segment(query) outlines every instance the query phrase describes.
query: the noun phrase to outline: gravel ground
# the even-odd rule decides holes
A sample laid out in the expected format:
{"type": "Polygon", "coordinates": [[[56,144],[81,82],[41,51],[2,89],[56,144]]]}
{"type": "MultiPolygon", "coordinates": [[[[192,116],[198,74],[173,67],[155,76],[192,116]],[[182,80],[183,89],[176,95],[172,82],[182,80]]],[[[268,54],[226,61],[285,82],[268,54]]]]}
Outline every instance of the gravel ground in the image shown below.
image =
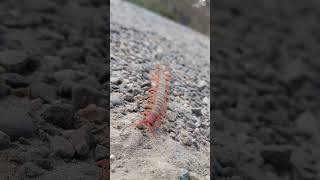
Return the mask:
{"type": "Polygon", "coordinates": [[[45,1],[41,0],[2,0],[0,4],[0,122],[0,179],[16,180],[39,179],[43,180],[62,179],[73,180],[77,179],[98,180],[102,172],[101,163],[108,158],[108,143],[106,134],[109,134],[107,93],[108,79],[104,39],[105,41],[107,27],[106,14],[108,7],[106,1],[92,0],[71,1],[49,0],[45,1]]]}
{"type": "Polygon", "coordinates": [[[314,8],[316,4],[310,4],[317,1],[280,1],[260,1],[246,0],[239,3],[227,0],[214,5],[214,26],[213,30],[214,38],[211,54],[213,66],[211,83],[214,94],[211,109],[211,114],[214,118],[211,134],[214,138],[211,144],[215,160],[212,164],[214,171],[213,177],[218,180],[260,180],[264,179],[281,180],[313,180],[320,179],[320,135],[319,110],[320,106],[319,99],[320,95],[319,82],[319,23],[319,10],[314,8]]]}
{"type": "Polygon", "coordinates": [[[210,151],[210,128],[209,69],[209,54],[210,46],[208,38],[183,26],[170,21],[141,8],[120,0],[111,0],[110,42],[111,72],[111,113],[111,143],[111,179],[128,179],[132,180],[139,179],[178,179],[188,176],[192,179],[210,179],[209,173],[210,169],[209,155],[210,151]],[[158,62],[167,66],[172,76],[168,111],[166,119],[158,132],[159,138],[151,138],[147,132],[131,126],[134,122],[142,118],[140,114],[143,109],[144,99],[147,95],[147,91],[150,87],[149,74],[158,62]]]}

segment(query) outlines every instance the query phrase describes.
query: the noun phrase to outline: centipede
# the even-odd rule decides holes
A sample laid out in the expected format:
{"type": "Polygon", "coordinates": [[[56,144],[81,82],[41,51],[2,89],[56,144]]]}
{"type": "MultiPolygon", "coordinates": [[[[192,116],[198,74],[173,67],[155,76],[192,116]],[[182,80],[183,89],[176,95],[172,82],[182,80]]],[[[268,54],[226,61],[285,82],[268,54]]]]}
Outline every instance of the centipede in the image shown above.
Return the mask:
{"type": "Polygon", "coordinates": [[[165,119],[167,108],[170,92],[170,74],[167,68],[163,65],[157,64],[155,70],[150,73],[150,77],[151,85],[150,89],[147,91],[149,92],[147,97],[146,98],[146,102],[144,106],[144,111],[141,113],[143,117],[141,120],[137,121],[136,126],[139,128],[143,127],[147,129],[148,131],[154,135],[155,135],[155,130],[159,128],[163,122],[164,118],[165,119]]]}

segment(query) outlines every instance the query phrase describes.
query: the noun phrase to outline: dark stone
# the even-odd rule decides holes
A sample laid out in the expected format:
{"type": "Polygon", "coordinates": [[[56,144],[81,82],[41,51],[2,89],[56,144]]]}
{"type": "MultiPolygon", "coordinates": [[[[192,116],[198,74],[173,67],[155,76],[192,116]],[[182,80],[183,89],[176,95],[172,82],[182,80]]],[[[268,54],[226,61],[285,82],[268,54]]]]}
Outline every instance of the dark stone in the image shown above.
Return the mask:
{"type": "Polygon", "coordinates": [[[193,108],[191,109],[193,113],[197,116],[201,116],[202,115],[201,110],[200,108],[193,108]]]}
{"type": "Polygon", "coordinates": [[[45,121],[46,120],[48,122],[60,127],[64,129],[68,129],[72,128],[73,124],[73,115],[74,113],[73,106],[68,104],[62,104],[58,105],[52,105],[47,108],[41,115],[45,121]]]}
{"type": "Polygon", "coordinates": [[[129,102],[134,102],[134,97],[131,95],[128,94],[124,96],[124,100],[128,101],[129,102]]]}
{"type": "Polygon", "coordinates": [[[19,138],[19,137],[23,137],[28,138],[33,136],[34,127],[33,122],[30,116],[27,114],[23,112],[17,111],[8,110],[0,109],[1,118],[0,119],[0,131],[2,131],[8,135],[12,139],[10,140],[15,140],[19,138]]]}
{"type": "Polygon", "coordinates": [[[2,75],[2,79],[6,82],[6,84],[13,88],[18,88],[25,87],[29,86],[30,82],[29,79],[26,78],[18,74],[14,73],[5,73],[2,75]]]}
{"type": "Polygon", "coordinates": [[[151,87],[151,83],[148,81],[144,82],[143,82],[141,86],[141,88],[147,87],[151,87]]]}
{"type": "Polygon", "coordinates": [[[31,84],[31,97],[35,99],[38,98],[40,98],[47,102],[53,102],[57,97],[57,89],[53,86],[49,85],[45,83],[39,82],[35,82],[31,84]]]}

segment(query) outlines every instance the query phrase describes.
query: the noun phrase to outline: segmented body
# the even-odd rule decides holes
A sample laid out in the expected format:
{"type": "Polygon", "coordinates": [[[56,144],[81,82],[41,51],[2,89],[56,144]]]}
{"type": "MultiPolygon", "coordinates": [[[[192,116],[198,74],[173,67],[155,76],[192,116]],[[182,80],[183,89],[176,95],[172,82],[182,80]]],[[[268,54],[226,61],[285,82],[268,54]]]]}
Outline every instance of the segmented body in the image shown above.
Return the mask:
{"type": "Polygon", "coordinates": [[[151,73],[151,78],[153,86],[149,89],[149,97],[147,98],[147,102],[148,102],[145,106],[145,110],[142,114],[144,115],[144,117],[140,122],[139,120],[138,125],[141,125],[147,128],[150,132],[154,133],[155,128],[159,127],[161,124],[162,119],[165,117],[169,95],[169,86],[170,82],[169,80],[170,78],[169,73],[165,68],[165,67],[161,65],[157,65],[155,71],[152,75],[151,73]]]}

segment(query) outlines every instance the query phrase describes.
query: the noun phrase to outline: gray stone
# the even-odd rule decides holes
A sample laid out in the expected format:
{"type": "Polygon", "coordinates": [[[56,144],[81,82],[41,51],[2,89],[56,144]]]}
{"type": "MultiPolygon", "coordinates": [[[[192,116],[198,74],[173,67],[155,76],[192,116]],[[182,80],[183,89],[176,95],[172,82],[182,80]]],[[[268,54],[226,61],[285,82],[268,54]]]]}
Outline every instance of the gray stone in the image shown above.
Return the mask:
{"type": "Polygon", "coordinates": [[[177,113],[170,111],[167,112],[167,117],[168,121],[173,122],[176,120],[177,114],[177,113]]]}
{"type": "Polygon", "coordinates": [[[187,136],[185,137],[183,137],[182,140],[182,144],[187,146],[191,146],[192,145],[192,141],[191,137],[187,136]]]}
{"type": "Polygon", "coordinates": [[[187,126],[193,129],[197,128],[196,127],[196,126],[194,122],[190,120],[189,119],[186,123],[187,126]]]}
{"type": "Polygon", "coordinates": [[[207,82],[202,80],[200,80],[197,85],[197,86],[200,90],[204,89],[207,85],[207,82]]]}
{"type": "Polygon", "coordinates": [[[189,180],[190,178],[189,177],[189,173],[187,169],[183,168],[180,170],[180,175],[182,179],[183,180],[189,180]]]}
{"type": "Polygon", "coordinates": [[[210,99],[208,97],[204,97],[202,100],[202,102],[208,105],[210,105],[210,99]]]}
{"type": "Polygon", "coordinates": [[[113,106],[114,105],[115,106],[122,105],[123,103],[122,99],[118,96],[114,95],[112,95],[110,99],[110,100],[113,106]]]}
{"type": "Polygon", "coordinates": [[[96,161],[106,158],[108,156],[108,152],[107,148],[101,145],[97,145],[95,149],[95,159],[96,161]]]}
{"type": "Polygon", "coordinates": [[[15,140],[19,138],[19,137],[23,137],[28,138],[33,136],[34,126],[33,122],[31,118],[27,113],[19,111],[5,110],[0,108],[0,112],[1,116],[0,121],[0,131],[2,131],[7,134],[10,138],[11,140],[15,140]]]}
{"type": "Polygon", "coordinates": [[[210,128],[206,129],[201,128],[200,131],[200,132],[203,136],[208,137],[210,136],[210,128]]]}
{"type": "Polygon", "coordinates": [[[53,86],[49,85],[45,83],[39,82],[35,82],[30,85],[31,89],[31,97],[35,99],[38,98],[40,98],[47,102],[53,102],[57,97],[57,89],[53,86]]]}
{"type": "Polygon", "coordinates": [[[174,132],[170,132],[169,136],[173,139],[175,139],[176,135],[174,132]]]}
{"type": "Polygon", "coordinates": [[[59,156],[63,158],[72,158],[75,154],[75,150],[72,144],[64,138],[60,136],[54,136],[54,137],[50,139],[50,146],[54,154],[59,156]]]}
{"type": "Polygon", "coordinates": [[[111,83],[116,85],[120,85],[122,82],[121,78],[115,77],[111,77],[110,80],[111,83]]]}
{"type": "Polygon", "coordinates": [[[6,149],[6,148],[10,147],[11,142],[10,137],[6,134],[4,132],[0,131],[0,150],[6,149]]]}

